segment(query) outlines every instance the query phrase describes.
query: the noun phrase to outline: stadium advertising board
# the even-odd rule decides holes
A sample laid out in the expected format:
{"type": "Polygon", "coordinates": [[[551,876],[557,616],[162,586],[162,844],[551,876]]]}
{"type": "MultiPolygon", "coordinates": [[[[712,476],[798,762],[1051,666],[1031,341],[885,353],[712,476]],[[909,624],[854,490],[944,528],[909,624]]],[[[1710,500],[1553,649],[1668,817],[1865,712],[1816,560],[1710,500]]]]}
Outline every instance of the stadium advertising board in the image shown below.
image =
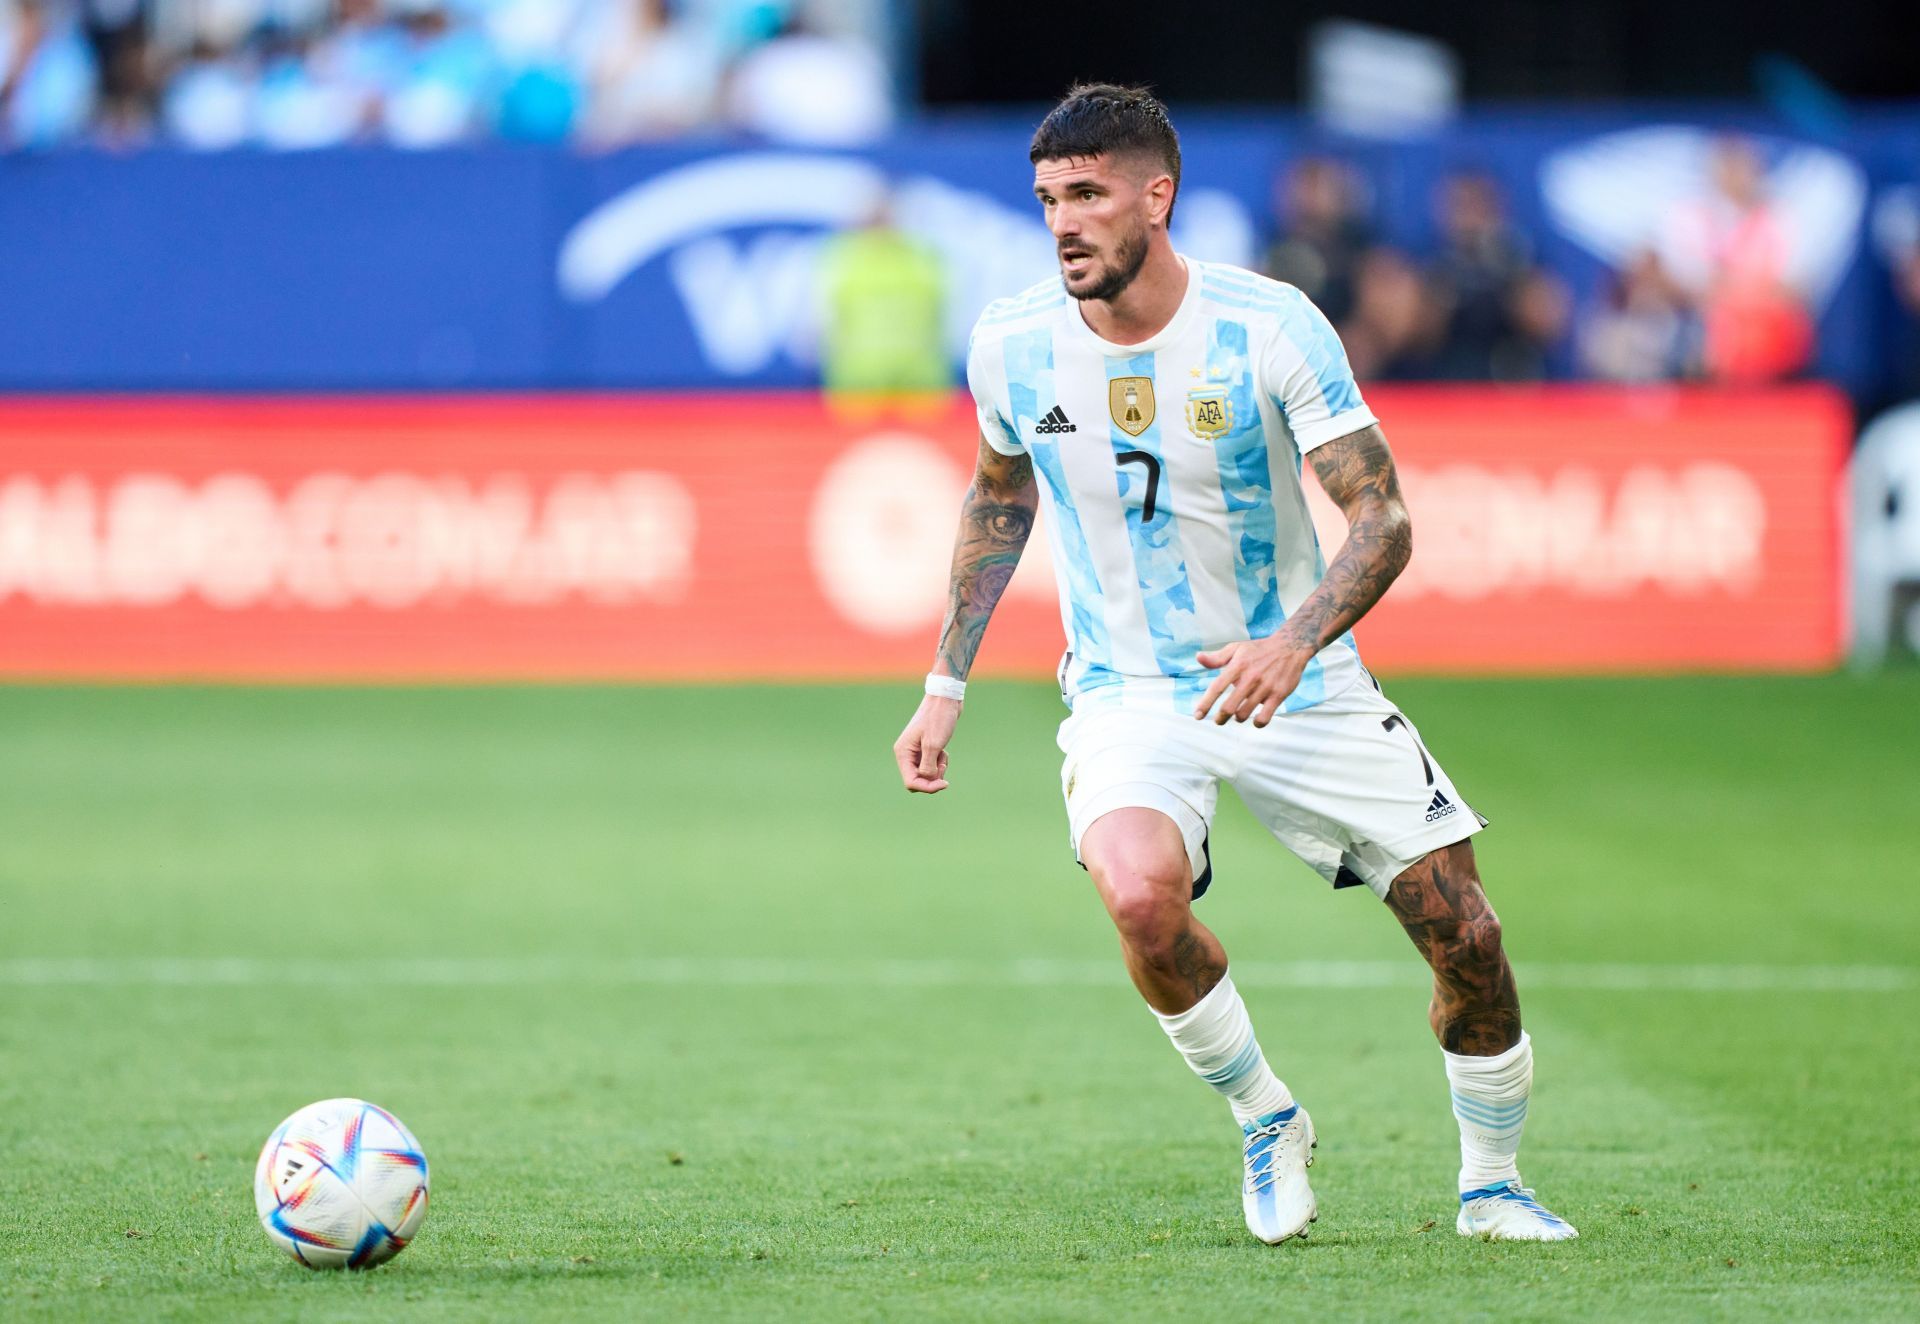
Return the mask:
{"type": "MultiPolygon", "coordinates": [[[[955,514],[977,442],[965,398],[921,418],[836,418],[814,394],[368,399],[17,399],[0,403],[0,672],[11,676],[305,679],[832,677],[917,675],[926,665],[940,617],[955,514]]],[[[1841,527],[1836,493],[1848,419],[1837,396],[1818,388],[1744,394],[1379,387],[1369,393],[1398,452],[1417,536],[1413,566],[1358,634],[1366,660],[1384,672],[1823,667],[1840,656],[1841,527]]],[[[1062,643],[1044,540],[1036,538],[986,641],[982,672],[1048,675],[1062,643]]],[[[1340,516],[1321,499],[1316,514],[1329,550],[1340,537],[1340,516]]]]}

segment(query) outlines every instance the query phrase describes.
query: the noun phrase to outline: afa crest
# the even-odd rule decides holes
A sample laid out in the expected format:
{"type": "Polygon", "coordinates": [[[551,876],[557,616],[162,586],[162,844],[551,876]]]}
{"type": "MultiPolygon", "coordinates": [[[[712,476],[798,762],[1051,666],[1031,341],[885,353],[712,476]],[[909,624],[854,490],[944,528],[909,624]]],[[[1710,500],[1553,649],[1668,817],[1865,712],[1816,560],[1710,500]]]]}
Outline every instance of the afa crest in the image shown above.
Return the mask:
{"type": "Polygon", "coordinates": [[[1189,391],[1186,409],[1186,416],[1189,430],[1196,438],[1209,440],[1217,438],[1230,431],[1233,425],[1233,413],[1231,399],[1224,389],[1189,391]]]}
{"type": "Polygon", "coordinates": [[[1156,408],[1152,377],[1131,376],[1111,379],[1109,383],[1110,416],[1117,427],[1131,436],[1138,437],[1155,421],[1156,408]]]}

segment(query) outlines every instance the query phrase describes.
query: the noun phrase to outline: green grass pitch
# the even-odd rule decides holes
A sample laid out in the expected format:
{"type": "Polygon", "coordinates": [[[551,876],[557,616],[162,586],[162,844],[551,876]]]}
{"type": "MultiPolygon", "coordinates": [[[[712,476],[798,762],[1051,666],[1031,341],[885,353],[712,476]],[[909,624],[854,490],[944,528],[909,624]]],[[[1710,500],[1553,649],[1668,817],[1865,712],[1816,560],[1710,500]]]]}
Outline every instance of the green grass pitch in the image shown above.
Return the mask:
{"type": "Polygon", "coordinates": [[[1233,954],[1265,1047],[1318,1123],[1321,1218],[1309,1242],[1262,1248],[1240,1225],[1235,1137],[1224,1105],[1184,1070],[1123,978],[1100,907],[1066,849],[1047,687],[980,684],[960,730],[948,794],[912,800],[898,787],[887,748],[915,702],[912,688],[0,689],[0,1316],[9,1319],[1596,1319],[1914,1318],[1920,1306],[1920,676],[1402,683],[1388,686],[1492,826],[1480,859],[1515,957],[1539,1070],[1522,1171],[1583,1238],[1548,1248],[1469,1243],[1452,1232],[1455,1137],[1415,952],[1369,894],[1328,891],[1229,802],[1215,831],[1217,885],[1201,909],[1233,954]],[[251,1165],[269,1128],[300,1104],[341,1093],[372,1097],[408,1122],[431,1156],[434,1206],[416,1245],[372,1274],[313,1274],[269,1247],[251,1210],[251,1165]]]}

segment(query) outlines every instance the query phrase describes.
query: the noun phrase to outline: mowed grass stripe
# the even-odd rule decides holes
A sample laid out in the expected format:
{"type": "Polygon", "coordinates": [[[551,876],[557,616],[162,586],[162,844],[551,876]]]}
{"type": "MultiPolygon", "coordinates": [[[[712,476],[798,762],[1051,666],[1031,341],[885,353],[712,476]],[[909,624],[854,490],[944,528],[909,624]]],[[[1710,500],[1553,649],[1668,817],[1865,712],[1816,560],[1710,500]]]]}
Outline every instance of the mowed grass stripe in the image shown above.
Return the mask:
{"type": "MultiPolygon", "coordinates": [[[[0,986],[251,986],[375,985],[476,987],[545,984],[892,988],[1095,987],[1123,984],[1126,978],[1118,962],[1040,958],[1003,961],[739,958],[394,958],[363,960],[271,960],[256,958],[0,958],[0,986]]],[[[1798,992],[1889,993],[1920,988],[1920,970],[1886,965],[1695,964],[1519,962],[1516,976],[1528,988],[1634,992],[1798,992]]],[[[1424,986],[1430,977],[1412,956],[1405,960],[1235,961],[1234,980],[1244,987],[1278,989],[1380,989],[1424,986]]]]}

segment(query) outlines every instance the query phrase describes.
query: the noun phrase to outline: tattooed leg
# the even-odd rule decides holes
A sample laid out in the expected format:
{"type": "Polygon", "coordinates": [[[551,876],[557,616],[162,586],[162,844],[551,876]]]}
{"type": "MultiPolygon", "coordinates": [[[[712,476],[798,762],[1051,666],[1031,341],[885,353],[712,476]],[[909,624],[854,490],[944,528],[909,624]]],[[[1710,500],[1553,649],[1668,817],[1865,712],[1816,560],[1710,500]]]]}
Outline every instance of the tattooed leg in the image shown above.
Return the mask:
{"type": "Polygon", "coordinates": [[[1540,1204],[1521,1182],[1517,1158],[1528,1114],[1534,1073],[1530,1035],[1523,1033],[1512,971],[1502,949],[1499,921],[1484,896],[1470,843],[1463,841],[1430,853],[1397,878],[1388,891],[1388,902],[1435,972],[1430,1021],[1441,1044],[1454,1115],[1460,1136],[1458,1233],[1492,1240],[1559,1241],[1579,1235],[1572,1225],[1540,1204]]]}
{"type": "Polygon", "coordinates": [[[1217,985],[1227,968],[1227,956],[1216,937],[1191,912],[1191,871],[1184,842],[1176,824],[1160,811],[1130,806],[1099,817],[1083,834],[1080,854],[1118,931],[1125,963],[1137,989],[1153,1009],[1167,1016],[1188,1010],[1217,985]]]}
{"type": "Polygon", "coordinates": [[[1470,842],[1464,841],[1431,852],[1394,880],[1385,899],[1434,972],[1434,987],[1429,1019],[1436,1037],[1447,1052],[1486,1058],[1503,1053],[1519,1042],[1521,1018],[1514,976],[1502,947],[1500,923],[1483,892],[1470,842]]]}

